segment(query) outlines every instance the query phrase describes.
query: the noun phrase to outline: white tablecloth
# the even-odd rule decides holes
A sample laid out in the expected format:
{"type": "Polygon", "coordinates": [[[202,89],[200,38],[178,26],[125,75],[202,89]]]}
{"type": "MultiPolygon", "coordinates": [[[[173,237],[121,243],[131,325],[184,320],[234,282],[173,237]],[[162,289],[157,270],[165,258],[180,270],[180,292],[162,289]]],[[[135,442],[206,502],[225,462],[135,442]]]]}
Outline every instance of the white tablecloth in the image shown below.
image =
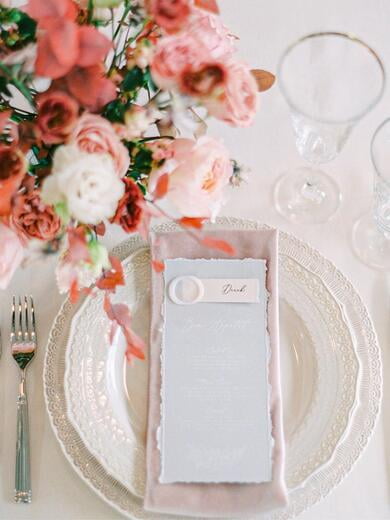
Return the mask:
{"type": "MultiPolygon", "coordinates": [[[[390,92],[388,88],[381,103],[356,128],[340,157],[326,167],[340,183],[344,197],[341,209],[332,222],[321,226],[295,226],[281,219],[273,208],[271,187],[279,174],[289,167],[303,163],[296,152],[287,108],[278,89],[274,88],[261,96],[261,106],[255,126],[240,131],[212,122],[210,132],[222,136],[236,159],[252,169],[249,183],[234,192],[230,202],[224,209],[224,214],[256,219],[285,229],[308,241],[333,261],[353,282],[369,308],[377,330],[383,354],[384,372],[384,407],[375,432],[368,447],[348,477],[322,502],[300,516],[300,520],[390,520],[390,410],[386,405],[390,395],[390,382],[389,279],[387,275],[374,272],[359,263],[351,251],[350,230],[354,219],[370,205],[372,186],[372,169],[369,157],[369,141],[375,129],[390,113],[390,92]]],[[[65,459],[51,429],[44,404],[42,378],[44,351],[50,327],[62,301],[56,290],[53,272],[54,259],[18,273],[9,289],[0,293],[1,328],[3,335],[3,354],[0,360],[0,519],[50,520],[77,520],[120,519],[120,515],[109,507],[82,482],[65,459]],[[17,372],[8,350],[7,339],[9,328],[11,294],[34,294],[38,314],[39,351],[29,374],[30,417],[31,425],[33,497],[32,505],[13,504],[17,372]]],[[[274,71],[279,56],[287,44],[303,34],[322,29],[354,32],[378,50],[390,75],[390,2],[386,0],[268,0],[219,0],[225,21],[241,39],[239,46],[246,60],[254,66],[274,71]]],[[[118,234],[107,237],[110,245],[117,243],[125,236],[118,234]]]]}

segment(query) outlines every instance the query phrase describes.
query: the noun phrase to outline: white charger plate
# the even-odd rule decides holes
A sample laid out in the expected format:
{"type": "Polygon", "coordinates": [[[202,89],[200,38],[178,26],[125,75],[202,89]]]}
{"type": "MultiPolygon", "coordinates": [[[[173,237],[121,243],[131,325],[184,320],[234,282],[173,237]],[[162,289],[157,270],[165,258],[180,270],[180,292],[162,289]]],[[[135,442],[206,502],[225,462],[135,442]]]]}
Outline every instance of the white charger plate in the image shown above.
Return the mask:
{"type": "MultiPolygon", "coordinates": [[[[286,477],[291,502],[288,508],[271,514],[269,518],[291,518],[323,497],[343,478],[362,451],[373,428],[379,407],[381,384],[381,365],[375,334],[365,308],[351,285],[332,264],[304,243],[289,235],[280,233],[280,260],[281,338],[285,433],[287,441],[286,477]]],[[[87,299],[74,316],[68,304],[64,305],[53,327],[46,360],[45,377],[47,402],[57,435],[73,465],[78,467],[84,479],[112,505],[131,518],[170,518],[166,515],[153,515],[141,510],[145,479],[144,446],[147,393],[147,363],[136,362],[134,368],[123,364],[123,342],[119,334],[115,345],[108,347],[108,323],[102,311],[101,297],[87,299]],[[59,368],[53,365],[53,358],[66,360],[66,375],[62,363],[59,368]],[[80,448],[75,454],[69,438],[77,438],[80,448]],[[58,397],[53,400],[53,385],[58,397]]],[[[149,286],[150,272],[148,252],[138,238],[132,238],[117,250],[123,259],[127,285],[118,292],[117,299],[130,303],[138,332],[147,340],[149,324],[149,286]]],[[[216,226],[247,229],[261,227],[257,223],[232,219],[221,219],[216,226]]],[[[163,225],[164,230],[173,230],[175,225],[163,225]]]]}

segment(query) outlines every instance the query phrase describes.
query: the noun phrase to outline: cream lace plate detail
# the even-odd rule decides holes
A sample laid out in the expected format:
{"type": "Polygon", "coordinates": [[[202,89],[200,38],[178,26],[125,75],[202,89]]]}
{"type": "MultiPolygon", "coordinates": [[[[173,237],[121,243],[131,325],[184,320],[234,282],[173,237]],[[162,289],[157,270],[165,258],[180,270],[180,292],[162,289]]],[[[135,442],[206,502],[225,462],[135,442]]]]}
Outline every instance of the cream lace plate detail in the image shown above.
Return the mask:
{"type": "MultiPolygon", "coordinates": [[[[286,510],[273,513],[266,518],[279,519],[292,518],[328,494],[349,471],[365,446],[374,426],[379,407],[381,391],[381,365],[376,337],[366,310],[352,286],[331,263],[306,244],[287,234],[280,233],[280,282],[283,389],[287,446],[286,477],[290,493],[290,505],[286,510]]],[[[101,310],[101,298],[87,298],[78,310],[65,301],[52,328],[45,363],[45,385],[47,405],[55,433],[68,459],[85,481],[110,504],[131,519],[174,518],[167,515],[155,515],[143,511],[142,503],[145,475],[143,438],[145,426],[147,379],[147,363],[123,368],[123,342],[119,336],[114,347],[108,347],[107,322],[101,310]]],[[[149,320],[149,252],[136,236],[116,248],[116,253],[123,259],[127,285],[116,296],[132,306],[139,333],[147,339],[149,320]]],[[[256,223],[234,219],[220,219],[216,225],[226,228],[245,229],[264,227],[256,223]]],[[[168,231],[176,228],[171,223],[159,226],[168,231]]]]}

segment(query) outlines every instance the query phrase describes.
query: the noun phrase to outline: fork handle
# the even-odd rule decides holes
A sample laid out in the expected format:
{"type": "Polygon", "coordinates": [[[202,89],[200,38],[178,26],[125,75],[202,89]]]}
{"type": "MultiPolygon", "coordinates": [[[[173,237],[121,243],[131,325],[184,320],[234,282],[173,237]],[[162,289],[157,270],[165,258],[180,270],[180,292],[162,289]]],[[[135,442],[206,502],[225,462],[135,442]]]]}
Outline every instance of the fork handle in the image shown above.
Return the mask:
{"type": "Polygon", "coordinates": [[[15,477],[15,501],[19,503],[30,503],[32,496],[31,486],[30,467],[29,423],[28,418],[28,406],[27,395],[25,389],[24,377],[21,382],[19,395],[17,401],[17,433],[16,454],[15,477]]]}

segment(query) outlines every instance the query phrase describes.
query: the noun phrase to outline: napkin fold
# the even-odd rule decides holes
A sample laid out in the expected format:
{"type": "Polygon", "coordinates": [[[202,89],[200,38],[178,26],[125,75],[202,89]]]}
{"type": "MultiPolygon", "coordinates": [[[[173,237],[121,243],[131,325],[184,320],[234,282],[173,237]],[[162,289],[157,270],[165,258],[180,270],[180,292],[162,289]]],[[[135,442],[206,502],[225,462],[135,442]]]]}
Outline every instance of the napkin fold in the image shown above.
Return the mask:
{"type": "Polygon", "coordinates": [[[163,321],[162,308],[164,293],[164,284],[163,273],[152,272],[152,309],[149,364],[149,403],[147,437],[147,458],[146,463],[147,473],[144,508],[149,511],[185,516],[216,517],[225,518],[264,512],[287,505],[287,491],[284,479],[284,440],[282,422],[282,407],[280,383],[279,354],[278,281],[278,235],[276,229],[258,230],[207,230],[207,235],[228,241],[235,249],[235,255],[231,256],[216,251],[200,244],[183,231],[151,233],[150,239],[152,260],[160,260],[179,258],[202,258],[206,259],[219,258],[250,258],[265,259],[267,263],[267,276],[266,285],[270,295],[268,302],[268,326],[271,354],[269,364],[270,406],[272,425],[272,434],[274,442],[272,455],[273,465],[271,482],[257,484],[204,484],[186,483],[164,484],[159,483],[160,467],[160,452],[157,445],[157,433],[161,420],[161,366],[160,361],[163,321]]]}

